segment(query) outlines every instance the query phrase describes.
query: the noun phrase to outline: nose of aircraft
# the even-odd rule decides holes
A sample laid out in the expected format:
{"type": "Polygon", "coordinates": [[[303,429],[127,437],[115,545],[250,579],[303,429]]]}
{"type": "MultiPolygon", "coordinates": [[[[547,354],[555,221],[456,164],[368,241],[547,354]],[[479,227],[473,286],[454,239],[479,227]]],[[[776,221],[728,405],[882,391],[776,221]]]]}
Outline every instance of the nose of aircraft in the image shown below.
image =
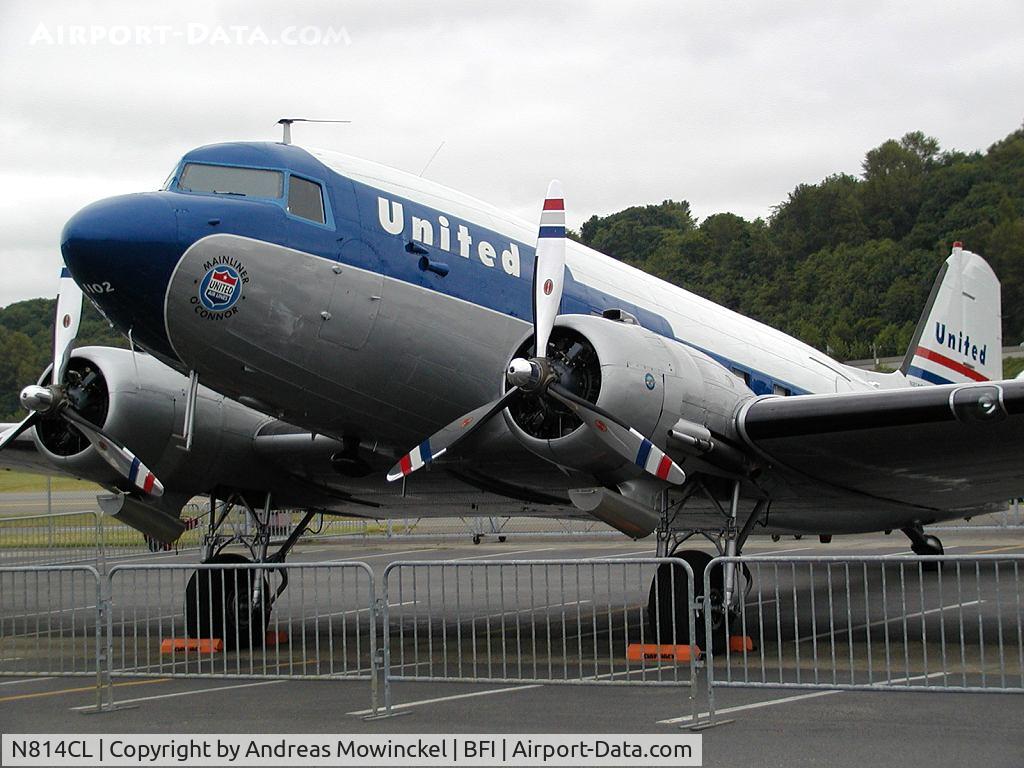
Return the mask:
{"type": "Polygon", "coordinates": [[[153,192],[108,198],[86,206],[66,223],[61,238],[61,249],[64,260],[75,280],[122,332],[132,331],[134,339],[156,351],[169,351],[163,320],[163,300],[170,275],[181,254],[175,211],[163,192],[153,192]]]}
{"type": "Polygon", "coordinates": [[[177,241],[177,230],[174,209],[161,193],[143,193],[118,196],[104,199],[86,206],[69,219],[64,228],[61,241],[63,256],[73,274],[77,275],[76,266],[87,268],[93,259],[115,256],[121,258],[136,256],[142,258],[148,256],[141,249],[177,241]]]}

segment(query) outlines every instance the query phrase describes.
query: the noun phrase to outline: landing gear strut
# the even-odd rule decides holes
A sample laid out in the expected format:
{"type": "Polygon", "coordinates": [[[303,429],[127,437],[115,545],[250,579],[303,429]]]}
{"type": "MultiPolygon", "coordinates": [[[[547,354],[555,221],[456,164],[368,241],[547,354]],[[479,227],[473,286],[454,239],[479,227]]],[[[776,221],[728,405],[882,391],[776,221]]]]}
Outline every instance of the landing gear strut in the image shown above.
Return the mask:
{"type": "MultiPolygon", "coordinates": [[[[186,588],[184,611],[186,635],[191,638],[220,638],[227,650],[252,647],[263,643],[273,604],[289,585],[287,569],[259,570],[225,567],[198,569],[192,573],[186,588]],[[270,576],[275,571],[280,577],[276,590],[272,590],[270,576]]],[[[309,510],[274,552],[270,553],[271,537],[275,528],[271,522],[272,511],[270,494],[266,495],[261,515],[252,507],[241,493],[237,493],[219,504],[215,496],[210,497],[209,527],[203,543],[203,563],[236,566],[252,563],[282,563],[317,513],[309,510]],[[234,525],[231,531],[226,530],[230,513],[239,506],[246,513],[242,525],[234,525]],[[241,554],[224,552],[230,544],[241,544],[249,550],[251,559],[241,554]]]]}
{"type": "Polygon", "coordinates": [[[768,501],[758,501],[741,528],[738,524],[741,486],[739,480],[732,484],[728,510],[710,493],[702,481],[698,479],[686,488],[681,499],[670,505],[667,493],[662,494],[661,523],[657,532],[659,557],[675,557],[687,563],[692,571],[696,638],[690,638],[689,628],[688,575],[681,565],[666,562],[659,567],[651,586],[648,605],[648,623],[652,634],[660,644],[704,642],[704,626],[710,611],[711,641],[712,649],[716,653],[725,648],[727,627],[733,623],[726,618],[739,611],[744,585],[750,585],[749,569],[736,562],[728,562],[708,572],[708,584],[705,590],[705,571],[712,558],[707,553],[694,549],[679,550],[680,546],[694,535],[704,536],[714,545],[720,556],[738,557],[755,524],[766,521],[768,501]],[[682,506],[698,491],[702,491],[723,516],[723,523],[716,536],[704,529],[679,529],[674,525],[682,506]]]}
{"type": "MultiPolygon", "coordinates": [[[[919,523],[914,526],[903,528],[902,532],[911,540],[911,550],[918,556],[940,556],[944,554],[943,546],[939,538],[933,535],[925,534],[923,528],[919,523]]],[[[923,570],[938,570],[940,563],[930,559],[921,563],[923,570]]]]}

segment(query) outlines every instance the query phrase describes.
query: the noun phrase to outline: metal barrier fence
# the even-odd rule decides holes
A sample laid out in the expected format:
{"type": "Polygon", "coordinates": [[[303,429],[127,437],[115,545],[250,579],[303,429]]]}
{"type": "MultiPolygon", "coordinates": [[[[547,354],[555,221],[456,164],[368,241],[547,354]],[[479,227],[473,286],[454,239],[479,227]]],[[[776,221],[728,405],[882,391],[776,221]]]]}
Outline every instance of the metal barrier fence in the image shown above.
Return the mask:
{"type": "Polygon", "coordinates": [[[999,691],[1024,692],[1024,599],[1021,594],[1024,556],[979,555],[975,556],[914,557],[859,556],[775,558],[769,557],[716,558],[704,573],[704,591],[721,589],[725,565],[740,562],[748,569],[740,579],[746,583],[736,615],[705,616],[710,709],[713,713],[713,692],[716,687],[750,687],[920,691],[950,690],[964,692],[999,691]]]}
{"type": "Polygon", "coordinates": [[[715,690],[725,687],[898,691],[1024,692],[1024,554],[932,557],[880,556],[716,558],[697,579],[684,560],[645,558],[503,561],[412,561],[391,563],[378,583],[368,565],[357,562],[305,564],[116,565],[105,575],[90,566],[0,567],[0,675],[87,675],[96,677],[97,706],[112,706],[112,677],[188,677],[370,680],[372,711],[378,711],[378,679],[383,680],[382,710],[392,713],[391,684],[416,680],[508,683],[687,686],[691,723],[697,723],[697,693],[705,691],[713,720],[715,690]],[[700,595],[722,594],[725,564],[738,564],[739,610],[731,614],[715,610],[700,595]]]}
{"type": "Polygon", "coordinates": [[[112,568],[109,575],[111,610],[109,641],[111,648],[111,673],[120,676],[374,679],[377,639],[374,578],[371,569],[363,563],[342,562],[317,564],[121,565],[112,568]],[[190,638],[215,639],[219,642],[186,642],[190,638]],[[284,581],[288,587],[277,594],[284,581]]]}
{"type": "MultiPolygon", "coordinates": [[[[512,535],[547,536],[619,536],[618,532],[600,521],[573,518],[468,516],[454,517],[414,517],[387,519],[357,519],[326,516],[311,526],[308,536],[314,539],[351,538],[424,538],[469,537],[477,541],[486,538],[504,539],[512,535]]],[[[290,513],[289,524],[292,525],[302,517],[300,513],[290,513]]]]}
{"type": "Polygon", "coordinates": [[[682,653],[672,658],[661,658],[655,645],[670,634],[681,647],[696,634],[695,614],[678,606],[677,595],[693,601],[693,573],[685,561],[652,558],[506,561],[412,561],[391,563],[383,575],[385,711],[391,712],[390,685],[399,680],[626,685],[690,685],[690,703],[695,712],[693,684],[696,678],[696,653],[682,653]]]}
{"type": "Polygon", "coordinates": [[[1006,509],[972,517],[966,520],[958,520],[927,526],[928,531],[962,530],[975,531],[983,531],[1024,529],[1024,507],[1019,499],[1013,499],[1009,504],[1006,509]]]}
{"type": "MultiPolygon", "coordinates": [[[[191,525],[172,546],[167,547],[148,541],[142,534],[95,509],[32,515],[0,516],[0,566],[90,563],[104,571],[108,560],[155,556],[199,549],[207,532],[208,508],[198,502],[190,502],[181,515],[191,525]]],[[[477,542],[489,536],[504,541],[508,535],[598,536],[619,534],[599,521],[484,517],[442,518],[361,519],[320,516],[303,536],[303,541],[366,541],[410,537],[435,538],[468,537],[477,542]]],[[[253,523],[241,507],[231,510],[220,527],[222,536],[240,538],[254,533],[253,523]]],[[[284,541],[305,513],[282,511],[273,513],[270,531],[275,540],[284,541]]]]}
{"type": "Polygon", "coordinates": [[[100,707],[104,681],[103,668],[102,586],[100,574],[91,566],[0,567],[0,676],[36,677],[41,676],[90,676],[96,679],[96,706],[100,707]]]}
{"type": "MultiPolygon", "coordinates": [[[[107,560],[141,555],[150,556],[162,554],[164,550],[150,546],[141,533],[105,515],[100,510],[83,510],[63,513],[0,517],[0,566],[84,563],[88,562],[103,570],[107,560]]],[[[195,549],[200,547],[205,530],[200,526],[185,531],[173,547],[173,552],[195,549]]]]}
{"type": "Polygon", "coordinates": [[[0,518],[0,565],[50,564],[89,561],[97,563],[102,559],[103,552],[102,537],[102,521],[99,511],[86,510],[74,512],[6,517],[0,518]]]}

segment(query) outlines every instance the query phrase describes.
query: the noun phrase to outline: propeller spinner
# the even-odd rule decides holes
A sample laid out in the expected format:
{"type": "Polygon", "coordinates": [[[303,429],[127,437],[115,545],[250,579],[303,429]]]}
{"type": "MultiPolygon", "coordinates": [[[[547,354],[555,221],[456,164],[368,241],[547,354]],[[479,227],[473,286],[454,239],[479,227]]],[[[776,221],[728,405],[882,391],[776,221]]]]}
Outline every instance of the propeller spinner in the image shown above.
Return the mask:
{"type": "Polygon", "coordinates": [[[642,434],[603,409],[577,395],[562,385],[558,373],[548,359],[549,343],[562,298],[565,269],[565,216],[564,201],[560,181],[554,180],[549,184],[540,219],[533,278],[533,317],[535,358],[513,358],[505,372],[510,388],[503,396],[459,418],[417,446],[397,462],[388,473],[387,480],[393,481],[406,476],[435,460],[477,430],[494,416],[525,395],[552,398],[577,415],[609,448],[655,477],[678,485],[686,479],[682,468],[642,434]]]}
{"type": "Polygon", "coordinates": [[[68,364],[81,321],[83,294],[66,267],[62,269],[56,309],[51,384],[47,386],[31,385],[24,388],[20,395],[21,404],[30,414],[16,426],[0,434],[0,450],[4,449],[28,429],[35,426],[45,417],[61,418],[80,432],[106,461],[136,488],[154,496],[161,496],[164,488],[157,478],[130,450],[108,435],[77,412],[69,399],[65,379],[69,375],[68,364]]]}

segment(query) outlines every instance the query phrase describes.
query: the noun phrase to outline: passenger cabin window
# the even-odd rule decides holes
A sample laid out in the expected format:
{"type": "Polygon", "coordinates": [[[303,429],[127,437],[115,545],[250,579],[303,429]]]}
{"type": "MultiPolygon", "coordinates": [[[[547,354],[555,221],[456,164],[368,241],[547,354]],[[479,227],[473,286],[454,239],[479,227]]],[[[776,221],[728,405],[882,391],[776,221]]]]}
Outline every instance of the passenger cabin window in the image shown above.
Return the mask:
{"type": "Polygon", "coordinates": [[[783,386],[773,382],[772,388],[775,395],[787,397],[791,395],[791,391],[787,388],[783,386]]]}
{"type": "Polygon", "coordinates": [[[324,207],[321,186],[318,184],[292,175],[290,179],[287,210],[293,215],[322,224],[325,223],[324,207]]]}
{"type": "Polygon", "coordinates": [[[248,197],[279,199],[283,196],[283,172],[272,170],[189,163],[183,170],[177,187],[183,191],[212,193],[248,197]]]}

